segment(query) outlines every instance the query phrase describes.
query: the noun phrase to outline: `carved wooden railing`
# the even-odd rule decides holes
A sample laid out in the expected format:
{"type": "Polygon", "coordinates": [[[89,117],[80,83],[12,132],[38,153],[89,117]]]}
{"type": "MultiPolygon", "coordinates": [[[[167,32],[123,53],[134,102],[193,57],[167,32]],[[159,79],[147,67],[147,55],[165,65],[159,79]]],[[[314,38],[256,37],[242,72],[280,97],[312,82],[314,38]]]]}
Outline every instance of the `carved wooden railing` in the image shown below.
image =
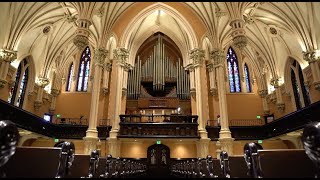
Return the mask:
{"type": "Polygon", "coordinates": [[[198,131],[198,127],[197,116],[179,115],[120,115],[120,131],[118,137],[126,138],[130,137],[135,138],[139,137],[148,138],[156,138],[154,137],[163,138],[199,138],[198,131]]]}
{"type": "MultiPolygon", "coordinates": [[[[82,139],[86,134],[88,127],[87,125],[67,124],[54,124],[46,121],[42,118],[38,116],[27,111],[12,105],[0,99],[0,120],[9,120],[15,123],[17,127],[52,138],[65,139],[82,139]]],[[[97,126],[98,133],[99,138],[105,138],[109,136],[109,132],[111,129],[111,125],[107,126],[97,126]]]]}
{"type": "MultiPolygon", "coordinates": [[[[265,124],[265,121],[262,119],[231,119],[233,120],[229,120],[229,126],[261,126],[265,124]]],[[[207,126],[218,126],[218,122],[217,120],[213,120],[209,119],[208,121],[207,119],[207,126]]]]}

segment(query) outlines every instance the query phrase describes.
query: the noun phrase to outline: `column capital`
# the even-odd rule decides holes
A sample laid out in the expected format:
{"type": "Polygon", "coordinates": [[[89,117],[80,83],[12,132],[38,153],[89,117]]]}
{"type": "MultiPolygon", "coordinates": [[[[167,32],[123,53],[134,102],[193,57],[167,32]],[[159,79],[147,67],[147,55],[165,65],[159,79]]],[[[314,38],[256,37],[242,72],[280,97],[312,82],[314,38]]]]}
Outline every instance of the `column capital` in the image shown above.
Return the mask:
{"type": "Polygon", "coordinates": [[[211,58],[214,65],[217,66],[222,66],[223,68],[224,64],[225,60],[226,60],[226,56],[223,50],[218,48],[216,48],[210,52],[210,58],[211,58]]]}
{"type": "Polygon", "coordinates": [[[42,88],[46,87],[49,83],[49,79],[45,77],[38,77],[38,81],[37,84],[42,88]]]}
{"type": "Polygon", "coordinates": [[[309,62],[309,64],[315,62],[315,61],[319,61],[320,59],[320,50],[313,50],[309,51],[305,51],[307,52],[303,51],[302,54],[303,52],[303,59],[309,62]]]}
{"type": "Polygon", "coordinates": [[[108,54],[108,50],[101,48],[97,48],[95,51],[94,57],[95,65],[98,65],[103,66],[103,65],[108,54]]]}
{"type": "Polygon", "coordinates": [[[112,68],[112,63],[108,62],[104,63],[104,68],[105,70],[110,72],[112,68]]]}
{"type": "Polygon", "coordinates": [[[89,45],[89,41],[88,37],[87,37],[83,35],[78,34],[73,38],[73,42],[78,49],[81,50],[82,50],[89,45]]]}
{"type": "Polygon", "coordinates": [[[17,51],[14,51],[6,49],[0,49],[0,64],[3,61],[10,62],[10,63],[17,58],[17,51]]]}
{"type": "Polygon", "coordinates": [[[248,42],[248,40],[246,36],[245,37],[245,32],[244,25],[245,21],[241,18],[239,18],[231,20],[230,25],[232,27],[232,31],[231,35],[233,38],[233,42],[234,46],[235,46],[241,50],[243,50],[246,46],[248,42]]]}
{"type": "Polygon", "coordinates": [[[51,93],[53,97],[57,97],[60,93],[60,90],[56,89],[51,89],[51,93]]]}
{"type": "Polygon", "coordinates": [[[117,62],[121,64],[121,63],[123,64],[127,62],[127,58],[129,57],[129,51],[125,48],[118,48],[114,50],[114,59],[118,61],[117,62]]]}
{"type": "Polygon", "coordinates": [[[128,71],[133,69],[133,66],[131,64],[127,63],[122,63],[124,64],[120,64],[124,69],[124,71],[127,71],[128,73],[128,71]]]}
{"type": "Polygon", "coordinates": [[[285,108],[285,104],[283,103],[277,103],[276,105],[278,110],[281,112],[284,112],[285,108]]]}
{"type": "Polygon", "coordinates": [[[204,50],[197,48],[193,49],[192,49],[189,54],[190,60],[191,58],[193,62],[193,66],[196,67],[202,64],[203,61],[205,56],[204,51],[204,50]]]}
{"type": "Polygon", "coordinates": [[[195,68],[193,64],[194,63],[192,63],[188,64],[185,68],[185,70],[188,70],[189,72],[193,72],[195,68]]]}
{"type": "Polygon", "coordinates": [[[279,86],[279,78],[273,78],[270,80],[270,84],[273,86],[275,87],[273,88],[278,88],[279,86]]]}
{"type": "Polygon", "coordinates": [[[261,98],[265,98],[268,94],[268,90],[261,90],[260,89],[259,94],[261,98]]]}
{"type": "Polygon", "coordinates": [[[208,72],[212,72],[214,69],[214,65],[211,61],[209,64],[208,63],[206,67],[208,70],[208,72]]]}

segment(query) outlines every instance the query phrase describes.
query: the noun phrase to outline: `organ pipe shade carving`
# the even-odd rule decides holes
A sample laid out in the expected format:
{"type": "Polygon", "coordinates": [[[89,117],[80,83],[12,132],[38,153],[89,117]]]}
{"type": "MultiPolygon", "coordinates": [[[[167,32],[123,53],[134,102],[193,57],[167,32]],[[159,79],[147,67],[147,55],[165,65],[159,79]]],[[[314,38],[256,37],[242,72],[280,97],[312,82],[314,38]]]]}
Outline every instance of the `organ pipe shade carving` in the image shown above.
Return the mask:
{"type": "Polygon", "coordinates": [[[157,34],[157,39],[155,44],[152,49],[152,50],[145,59],[139,58],[142,57],[138,54],[135,61],[134,68],[128,72],[127,99],[137,99],[143,96],[147,93],[154,97],[176,97],[180,99],[190,99],[190,80],[189,73],[183,66],[181,58],[174,59],[169,55],[166,49],[169,48],[164,42],[163,38],[161,34],[157,34]]]}

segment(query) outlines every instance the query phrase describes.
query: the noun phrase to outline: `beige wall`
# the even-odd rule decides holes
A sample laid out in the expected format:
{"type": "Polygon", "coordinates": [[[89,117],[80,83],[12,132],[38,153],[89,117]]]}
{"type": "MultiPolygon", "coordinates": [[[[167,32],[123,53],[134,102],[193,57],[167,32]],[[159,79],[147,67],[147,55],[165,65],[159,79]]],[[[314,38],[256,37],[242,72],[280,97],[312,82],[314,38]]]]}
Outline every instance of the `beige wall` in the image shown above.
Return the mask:
{"type": "Polygon", "coordinates": [[[57,97],[56,104],[56,109],[55,114],[60,114],[63,119],[63,117],[68,118],[80,118],[81,114],[85,116],[83,117],[89,119],[90,111],[91,97],[91,93],[83,92],[74,92],[69,93],[67,92],[63,92],[57,97]]]}
{"type": "MultiPolygon", "coordinates": [[[[127,158],[147,158],[147,151],[148,147],[156,143],[156,139],[150,139],[146,140],[142,139],[137,139],[137,141],[131,140],[126,139],[121,141],[121,148],[120,157],[127,158]]],[[[170,158],[197,158],[197,152],[196,141],[187,140],[161,140],[161,144],[168,146],[170,150],[170,158]]],[[[264,149],[289,149],[288,142],[280,140],[263,140],[262,145],[264,149]]],[[[39,147],[53,147],[55,143],[53,139],[49,138],[38,138],[37,140],[30,142],[28,146],[39,147]]],[[[253,142],[257,142],[256,140],[248,141],[233,141],[233,151],[234,155],[243,155],[243,148],[246,143],[253,142]]],[[[70,141],[75,144],[76,154],[83,154],[84,150],[84,141],[82,140],[58,139],[61,141],[70,141]]],[[[108,150],[108,145],[105,140],[101,140],[100,145],[101,157],[106,157],[108,150]]],[[[209,146],[209,154],[213,157],[217,156],[216,149],[217,151],[216,141],[210,141],[209,146]]]]}
{"type": "Polygon", "coordinates": [[[227,93],[227,103],[229,120],[240,119],[256,119],[256,116],[260,115],[261,117],[263,116],[263,112],[262,101],[259,95],[258,95],[254,93],[238,93],[240,94],[232,93],[227,93]]]}

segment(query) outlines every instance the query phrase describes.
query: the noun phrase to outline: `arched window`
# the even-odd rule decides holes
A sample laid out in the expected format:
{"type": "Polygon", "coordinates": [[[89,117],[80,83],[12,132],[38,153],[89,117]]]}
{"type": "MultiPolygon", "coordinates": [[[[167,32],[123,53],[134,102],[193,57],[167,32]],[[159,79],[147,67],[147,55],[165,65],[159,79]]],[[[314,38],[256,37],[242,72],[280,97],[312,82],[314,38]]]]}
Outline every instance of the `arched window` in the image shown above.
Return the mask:
{"type": "Polygon", "coordinates": [[[244,70],[246,82],[246,88],[248,93],[252,92],[251,91],[250,76],[247,64],[245,62],[244,66],[244,70]]]}
{"type": "Polygon", "coordinates": [[[72,82],[73,68],[73,64],[72,62],[69,68],[69,71],[67,84],[66,87],[66,91],[70,91],[72,82]]]}
{"type": "Polygon", "coordinates": [[[237,57],[233,49],[231,47],[228,49],[227,58],[228,68],[229,82],[230,88],[230,92],[241,92],[240,78],[239,77],[238,62],[237,57]]]}
{"type": "Polygon", "coordinates": [[[297,110],[301,109],[302,107],[310,105],[310,100],[309,93],[308,89],[304,86],[303,76],[301,68],[299,64],[296,60],[293,60],[291,66],[291,82],[293,90],[294,97],[296,105],[297,110]]]}
{"type": "Polygon", "coordinates": [[[88,81],[89,77],[90,63],[91,56],[89,47],[86,47],[81,56],[79,68],[78,79],[77,87],[77,91],[87,91],[88,81]]]}
{"type": "Polygon", "coordinates": [[[24,59],[19,65],[16,75],[15,84],[11,89],[9,95],[8,102],[22,108],[27,85],[28,81],[29,69],[29,65],[26,59],[24,59]]]}

